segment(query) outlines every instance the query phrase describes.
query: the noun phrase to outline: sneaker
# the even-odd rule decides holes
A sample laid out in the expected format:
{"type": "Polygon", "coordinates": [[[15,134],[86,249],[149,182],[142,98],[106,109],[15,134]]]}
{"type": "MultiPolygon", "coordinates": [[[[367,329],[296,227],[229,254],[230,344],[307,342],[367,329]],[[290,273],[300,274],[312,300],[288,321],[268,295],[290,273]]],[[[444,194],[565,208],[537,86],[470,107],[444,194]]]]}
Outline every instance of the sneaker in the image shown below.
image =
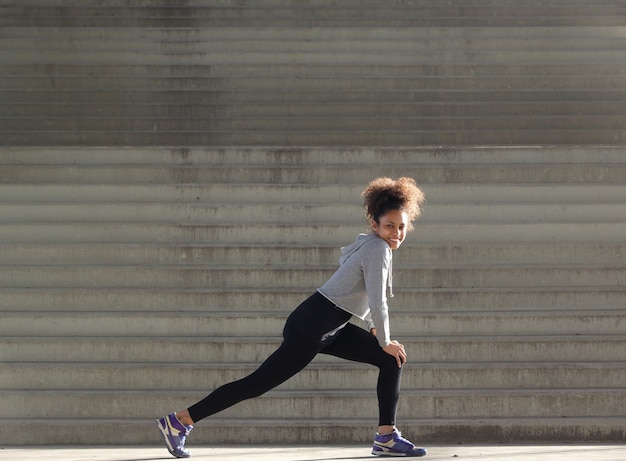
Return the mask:
{"type": "Polygon", "coordinates": [[[372,454],[376,456],[405,457],[420,457],[427,454],[427,449],[415,447],[415,445],[408,440],[402,437],[400,432],[396,429],[390,434],[384,435],[376,434],[373,445],[372,454]]]}
{"type": "Polygon", "coordinates": [[[156,420],[156,424],[167,446],[169,452],[176,458],[186,458],[191,457],[191,453],[183,448],[187,436],[194,426],[186,426],[181,423],[173,412],[172,414],[156,420]]]}

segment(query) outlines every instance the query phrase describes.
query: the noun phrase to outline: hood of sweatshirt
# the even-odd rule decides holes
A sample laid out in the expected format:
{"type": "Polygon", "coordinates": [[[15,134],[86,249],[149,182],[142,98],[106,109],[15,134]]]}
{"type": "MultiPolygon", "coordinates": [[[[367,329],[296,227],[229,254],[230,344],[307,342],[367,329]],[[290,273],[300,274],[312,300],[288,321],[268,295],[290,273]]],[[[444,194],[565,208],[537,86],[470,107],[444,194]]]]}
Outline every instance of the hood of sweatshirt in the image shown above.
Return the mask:
{"type": "MultiPolygon", "coordinates": [[[[341,248],[341,255],[339,259],[339,264],[341,265],[356,252],[363,246],[368,243],[379,238],[376,234],[372,233],[373,234],[359,234],[356,240],[351,244],[341,248]]],[[[390,263],[388,274],[388,280],[389,296],[394,298],[393,289],[392,259],[390,263]]]]}
{"type": "Polygon", "coordinates": [[[375,234],[359,234],[356,240],[351,244],[341,248],[341,256],[339,259],[339,265],[343,264],[347,259],[362,247],[362,246],[371,241],[379,237],[375,234]]]}

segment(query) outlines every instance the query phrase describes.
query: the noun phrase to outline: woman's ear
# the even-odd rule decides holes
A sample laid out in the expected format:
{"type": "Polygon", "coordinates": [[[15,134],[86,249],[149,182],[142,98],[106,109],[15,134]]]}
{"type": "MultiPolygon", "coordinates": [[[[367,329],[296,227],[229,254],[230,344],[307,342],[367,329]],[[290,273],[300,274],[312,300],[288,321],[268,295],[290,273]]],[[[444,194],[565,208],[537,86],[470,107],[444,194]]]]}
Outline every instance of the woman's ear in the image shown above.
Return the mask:
{"type": "Polygon", "coordinates": [[[370,225],[373,231],[376,232],[377,232],[378,228],[378,224],[374,219],[370,219],[370,225]]]}

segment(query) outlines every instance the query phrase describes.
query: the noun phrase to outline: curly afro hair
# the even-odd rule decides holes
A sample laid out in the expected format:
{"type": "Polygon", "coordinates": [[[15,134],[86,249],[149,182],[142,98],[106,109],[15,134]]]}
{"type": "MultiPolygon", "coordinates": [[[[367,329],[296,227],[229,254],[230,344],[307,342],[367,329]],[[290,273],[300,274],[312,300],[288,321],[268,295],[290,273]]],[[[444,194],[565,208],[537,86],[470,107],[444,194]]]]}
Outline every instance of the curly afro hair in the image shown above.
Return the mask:
{"type": "Polygon", "coordinates": [[[402,177],[395,180],[388,177],[379,177],[370,182],[366,189],[361,194],[364,200],[364,204],[367,218],[378,223],[381,216],[392,210],[399,210],[407,213],[409,220],[408,231],[413,229],[412,222],[420,216],[425,199],[424,193],[419,189],[414,179],[407,177],[402,177]]]}

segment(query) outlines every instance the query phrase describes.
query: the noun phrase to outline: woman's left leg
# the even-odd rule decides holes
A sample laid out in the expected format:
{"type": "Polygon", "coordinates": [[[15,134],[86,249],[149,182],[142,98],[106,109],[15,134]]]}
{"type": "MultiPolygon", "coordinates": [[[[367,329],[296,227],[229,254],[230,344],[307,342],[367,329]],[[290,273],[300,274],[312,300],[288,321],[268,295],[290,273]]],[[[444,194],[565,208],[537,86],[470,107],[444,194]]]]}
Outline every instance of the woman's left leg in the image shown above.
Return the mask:
{"type": "Polygon", "coordinates": [[[383,351],[375,337],[370,333],[352,324],[347,324],[330,343],[319,352],[350,360],[374,365],[379,368],[377,391],[379,406],[379,430],[374,439],[372,454],[378,456],[391,456],[420,457],[427,454],[427,449],[416,446],[408,440],[402,437],[401,433],[395,428],[397,405],[399,399],[401,375],[402,368],[398,367],[396,358],[383,351]]]}
{"type": "Polygon", "coordinates": [[[360,327],[349,323],[339,332],[329,345],[325,346],[320,352],[353,361],[370,364],[379,368],[379,375],[377,385],[377,393],[379,408],[379,426],[394,426],[396,421],[396,414],[400,391],[402,369],[398,367],[395,357],[388,354],[381,348],[375,336],[360,327]]]}

